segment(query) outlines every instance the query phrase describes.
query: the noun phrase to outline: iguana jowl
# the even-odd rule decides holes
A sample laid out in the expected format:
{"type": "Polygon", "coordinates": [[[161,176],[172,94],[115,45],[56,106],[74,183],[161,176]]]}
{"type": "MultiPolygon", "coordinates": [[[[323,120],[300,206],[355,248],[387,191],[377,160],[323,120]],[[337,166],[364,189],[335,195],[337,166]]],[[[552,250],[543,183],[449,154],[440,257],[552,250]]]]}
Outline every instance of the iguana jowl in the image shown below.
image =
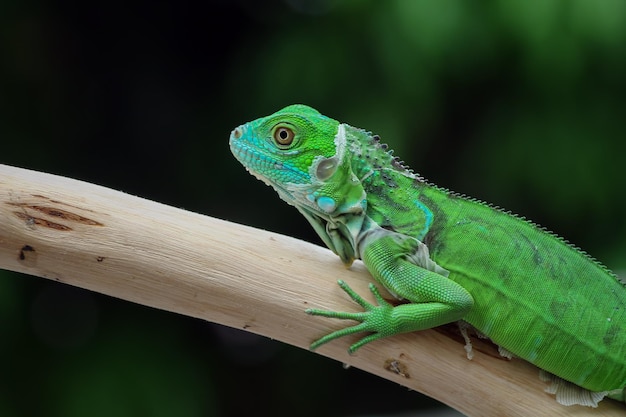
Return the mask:
{"type": "Polygon", "coordinates": [[[358,332],[370,333],[349,348],[351,352],[374,340],[400,333],[420,330],[455,321],[466,322],[506,350],[554,375],[552,389],[560,403],[596,406],[605,395],[622,400],[626,381],[626,288],[610,271],[580,250],[534,224],[497,208],[430,184],[403,165],[375,135],[324,116],[307,105],[291,105],[274,114],[237,127],[230,136],[230,147],[236,158],[255,176],[274,188],[283,200],[296,207],[308,220],[328,247],[347,264],[358,258],[362,260],[372,275],[395,296],[409,302],[393,307],[371,286],[379,305],[370,305],[341,281],[340,286],[366,310],[365,314],[308,310],[313,315],[355,320],[362,323],[326,335],[312,344],[312,349],[339,337],[358,332]]]}

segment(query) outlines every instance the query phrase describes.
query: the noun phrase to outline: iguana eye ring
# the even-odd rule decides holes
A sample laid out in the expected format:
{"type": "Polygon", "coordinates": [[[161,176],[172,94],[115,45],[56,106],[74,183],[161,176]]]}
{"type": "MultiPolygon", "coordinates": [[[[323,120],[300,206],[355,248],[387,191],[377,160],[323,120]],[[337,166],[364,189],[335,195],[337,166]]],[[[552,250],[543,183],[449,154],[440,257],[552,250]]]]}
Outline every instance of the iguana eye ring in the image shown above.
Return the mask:
{"type": "Polygon", "coordinates": [[[287,127],[281,126],[274,130],[273,137],[274,141],[281,147],[288,146],[292,144],[295,137],[295,134],[292,129],[287,127]]]}

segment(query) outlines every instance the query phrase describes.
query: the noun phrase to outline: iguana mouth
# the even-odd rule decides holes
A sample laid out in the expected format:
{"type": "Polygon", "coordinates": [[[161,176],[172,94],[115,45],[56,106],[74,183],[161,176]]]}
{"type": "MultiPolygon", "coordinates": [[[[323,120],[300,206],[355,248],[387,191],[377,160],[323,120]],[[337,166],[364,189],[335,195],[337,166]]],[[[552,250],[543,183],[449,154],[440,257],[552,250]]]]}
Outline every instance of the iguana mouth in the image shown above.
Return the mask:
{"type": "Polygon", "coordinates": [[[241,140],[245,135],[245,128],[240,126],[231,133],[229,143],[232,154],[243,164],[247,171],[268,185],[278,188],[289,194],[286,188],[278,181],[274,181],[271,176],[263,173],[268,173],[284,171],[288,171],[293,183],[296,184],[300,183],[304,184],[310,180],[307,174],[302,172],[289,164],[279,160],[273,155],[263,152],[258,147],[250,145],[247,141],[241,140]]]}

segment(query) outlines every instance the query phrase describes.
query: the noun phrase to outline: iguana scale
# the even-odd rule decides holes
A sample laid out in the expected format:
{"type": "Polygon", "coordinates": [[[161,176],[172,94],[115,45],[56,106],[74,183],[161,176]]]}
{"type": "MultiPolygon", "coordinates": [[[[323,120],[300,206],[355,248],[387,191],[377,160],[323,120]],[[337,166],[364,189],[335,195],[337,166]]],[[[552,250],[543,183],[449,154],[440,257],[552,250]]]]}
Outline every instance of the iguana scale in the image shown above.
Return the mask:
{"type": "Polygon", "coordinates": [[[396,297],[409,303],[393,306],[383,299],[374,285],[370,286],[379,305],[370,305],[341,281],[339,286],[367,311],[358,313],[306,310],[313,315],[354,320],[362,323],[329,334],[312,343],[312,349],[337,338],[359,332],[369,333],[349,348],[350,353],[372,341],[399,333],[417,331],[456,321],[468,323],[499,346],[555,376],[551,390],[562,404],[580,404],[594,406],[606,395],[622,400],[626,379],[626,288],[610,271],[583,252],[551,233],[526,220],[479,201],[465,197],[429,183],[409,169],[372,133],[333,120],[305,105],[291,105],[271,115],[237,127],[230,135],[230,150],[250,173],[274,188],[281,198],[298,209],[311,224],[327,246],[349,265],[355,259],[361,259],[375,279],[396,297]]]}

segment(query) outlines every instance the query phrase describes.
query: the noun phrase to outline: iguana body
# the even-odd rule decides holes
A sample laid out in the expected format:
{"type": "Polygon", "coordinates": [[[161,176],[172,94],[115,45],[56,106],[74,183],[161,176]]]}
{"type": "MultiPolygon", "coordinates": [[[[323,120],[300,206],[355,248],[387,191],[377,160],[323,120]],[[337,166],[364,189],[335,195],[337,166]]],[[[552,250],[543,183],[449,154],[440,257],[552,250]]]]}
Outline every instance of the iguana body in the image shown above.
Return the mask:
{"type": "Polygon", "coordinates": [[[274,114],[238,127],[230,136],[232,154],[254,175],[276,189],[282,199],[295,206],[310,222],[326,244],[347,264],[359,257],[374,277],[394,295],[409,302],[395,307],[389,304],[371,287],[380,305],[374,306],[363,300],[344,283],[339,285],[367,310],[363,313],[344,313],[310,310],[310,314],[361,321],[357,325],[330,334],[313,343],[312,349],[341,336],[363,331],[371,333],[349,348],[354,351],[364,344],[382,337],[429,328],[462,319],[508,351],[573,384],[556,383],[557,398],[561,403],[594,405],[608,392],[618,398],[626,384],[626,288],[612,273],[584,253],[556,236],[521,218],[430,184],[405,167],[375,135],[328,118],[308,106],[292,105],[274,114]]]}

